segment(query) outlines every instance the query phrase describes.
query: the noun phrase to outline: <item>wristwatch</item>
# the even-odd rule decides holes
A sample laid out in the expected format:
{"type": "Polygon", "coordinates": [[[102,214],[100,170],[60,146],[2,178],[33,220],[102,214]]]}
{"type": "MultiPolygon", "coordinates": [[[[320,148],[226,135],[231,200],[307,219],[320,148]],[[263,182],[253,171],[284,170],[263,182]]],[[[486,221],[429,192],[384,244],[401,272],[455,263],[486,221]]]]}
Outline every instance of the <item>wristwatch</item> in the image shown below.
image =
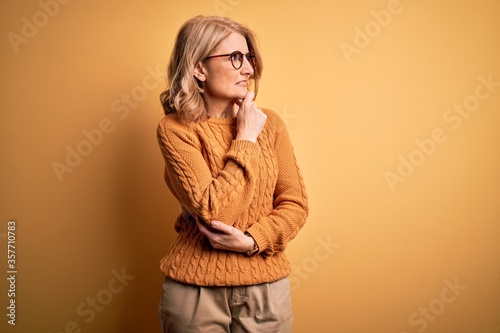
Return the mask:
{"type": "Polygon", "coordinates": [[[249,233],[245,232],[245,236],[246,235],[250,237],[254,240],[254,247],[246,252],[247,257],[248,256],[252,256],[259,252],[259,248],[258,245],[255,240],[249,233]]]}

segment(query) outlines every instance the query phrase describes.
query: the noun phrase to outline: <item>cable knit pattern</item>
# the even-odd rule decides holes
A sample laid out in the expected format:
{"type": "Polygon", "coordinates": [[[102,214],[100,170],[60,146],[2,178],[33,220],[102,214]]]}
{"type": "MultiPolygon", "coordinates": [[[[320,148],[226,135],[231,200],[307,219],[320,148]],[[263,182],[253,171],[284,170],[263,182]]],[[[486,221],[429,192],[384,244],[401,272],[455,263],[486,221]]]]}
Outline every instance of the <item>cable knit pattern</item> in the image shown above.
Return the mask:
{"type": "Polygon", "coordinates": [[[203,286],[237,286],[273,282],[289,275],[291,268],[284,252],[288,242],[293,239],[304,224],[308,213],[308,201],[303,179],[298,168],[289,136],[281,118],[271,110],[263,109],[269,118],[256,143],[233,139],[236,135],[236,118],[211,118],[198,123],[181,123],[174,114],[167,115],[159,122],[157,134],[160,146],[165,162],[165,182],[184,210],[174,223],[178,236],[160,263],[161,270],[171,279],[185,283],[203,286]],[[213,249],[205,236],[200,233],[192,216],[197,216],[207,223],[218,220],[251,234],[259,246],[259,253],[249,258],[245,254],[213,249]]]}

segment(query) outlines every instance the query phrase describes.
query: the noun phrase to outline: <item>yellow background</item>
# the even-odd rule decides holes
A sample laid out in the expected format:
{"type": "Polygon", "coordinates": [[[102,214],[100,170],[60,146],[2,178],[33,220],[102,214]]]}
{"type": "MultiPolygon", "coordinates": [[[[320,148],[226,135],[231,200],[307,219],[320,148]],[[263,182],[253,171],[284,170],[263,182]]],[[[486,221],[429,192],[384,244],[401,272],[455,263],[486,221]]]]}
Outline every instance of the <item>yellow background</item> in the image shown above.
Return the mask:
{"type": "Polygon", "coordinates": [[[1,1],[0,172],[1,310],[1,332],[88,332],[97,333],[160,332],[156,312],[163,277],[157,265],[174,238],[172,223],[179,209],[163,181],[163,163],[154,132],[162,114],[158,96],[165,87],[154,74],[165,70],[175,35],[182,23],[196,14],[229,16],[250,26],[257,34],[264,59],[264,72],[257,104],[277,110],[286,121],[308,189],[312,209],[306,225],[287,251],[295,269],[291,275],[295,321],[294,332],[393,333],[500,333],[500,87],[479,87],[481,78],[500,83],[500,1],[489,0],[313,1],[216,0],[196,1],[70,1],[54,6],[54,1],[1,1]],[[7,222],[13,218],[17,224],[16,326],[7,325],[6,240],[7,222]],[[452,114],[454,104],[474,103],[477,90],[482,98],[470,113],[452,114]],[[87,155],[69,167],[66,161],[68,150],[78,148],[87,155]],[[98,297],[105,304],[91,317],[90,299],[98,297]],[[130,280],[121,285],[114,275],[124,271],[130,280]],[[430,144],[434,129],[441,131],[440,142],[430,144]],[[89,146],[85,133],[94,133],[95,144],[89,146]],[[58,177],[53,164],[68,166],[58,177]],[[401,178],[391,184],[387,178],[388,172],[401,178]],[[32,36],[16,44],[12,36],[23,38],[23,34],[32,36]],[[417,167],[399,166],[411,158],[417,167]],[[23,28],[26,22],[37,23],[36,29],[23,28]],[[102,125],[102,138],[94,130],[102,125]]]}

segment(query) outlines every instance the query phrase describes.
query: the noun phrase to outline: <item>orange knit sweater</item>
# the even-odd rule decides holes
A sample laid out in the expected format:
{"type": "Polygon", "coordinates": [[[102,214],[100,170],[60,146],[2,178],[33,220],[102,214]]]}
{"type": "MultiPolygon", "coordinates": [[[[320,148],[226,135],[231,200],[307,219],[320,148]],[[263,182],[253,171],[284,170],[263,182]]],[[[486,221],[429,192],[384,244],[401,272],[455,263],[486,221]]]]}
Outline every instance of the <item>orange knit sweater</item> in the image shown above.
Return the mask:
{"type": "Polygon", "coordinates": [[[243,140],[234,140],[236,133],[236,118],[212,118],[196,123],[180,123],[174,113],[166,116],[158,124],[158,139],[165,162],[165,180],[170,190],[180,203],[183,210],[175,222],[175,229],[179,235],[160,264],[161,269],[167,277],[180,282],[202,286],[233,286],[250,285],[276,281],[290,274],[290,264],[283,251],[304,224],[308,213],[307,195],[286,128],[280,117],[272,111],[263,109],[269,118],[256,143],[243,140]],[[247,232],[254,238],[259,247],[259,254],[249,257],[242,253],[213,249],[206,237],[200,233],[192,216],[197,216],[207,223],[217,220],[247,232]]]}

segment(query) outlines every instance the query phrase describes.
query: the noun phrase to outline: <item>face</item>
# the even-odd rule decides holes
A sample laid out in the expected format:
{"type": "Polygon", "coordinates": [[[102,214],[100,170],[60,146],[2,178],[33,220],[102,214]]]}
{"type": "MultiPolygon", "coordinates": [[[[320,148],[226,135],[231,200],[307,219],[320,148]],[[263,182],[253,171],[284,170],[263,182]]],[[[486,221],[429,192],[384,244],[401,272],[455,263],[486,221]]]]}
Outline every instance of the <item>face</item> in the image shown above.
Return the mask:
{"type": "MultiPolygon", "coordinates": [[[[195,75],[203,84],[205,98],[207,102],[213,105],[218,105],[227,104],[233,102],[237,99],[243,99],[248,91],[248,80],[253,73],[253,69],[247,58],[243,56],[243,63],[240,69],[235,69],[231,63],[229,55],[225,57],[217,57],[208,59],[202,63],[200,63],[195,71],[195,75]]],[[[241,34],[233,33],[222,41],[216,50],[209,55],[213,55],[230,54],[235,51],[239,51],[245,55],[249,52],[246,40],[241,34]]]]}

